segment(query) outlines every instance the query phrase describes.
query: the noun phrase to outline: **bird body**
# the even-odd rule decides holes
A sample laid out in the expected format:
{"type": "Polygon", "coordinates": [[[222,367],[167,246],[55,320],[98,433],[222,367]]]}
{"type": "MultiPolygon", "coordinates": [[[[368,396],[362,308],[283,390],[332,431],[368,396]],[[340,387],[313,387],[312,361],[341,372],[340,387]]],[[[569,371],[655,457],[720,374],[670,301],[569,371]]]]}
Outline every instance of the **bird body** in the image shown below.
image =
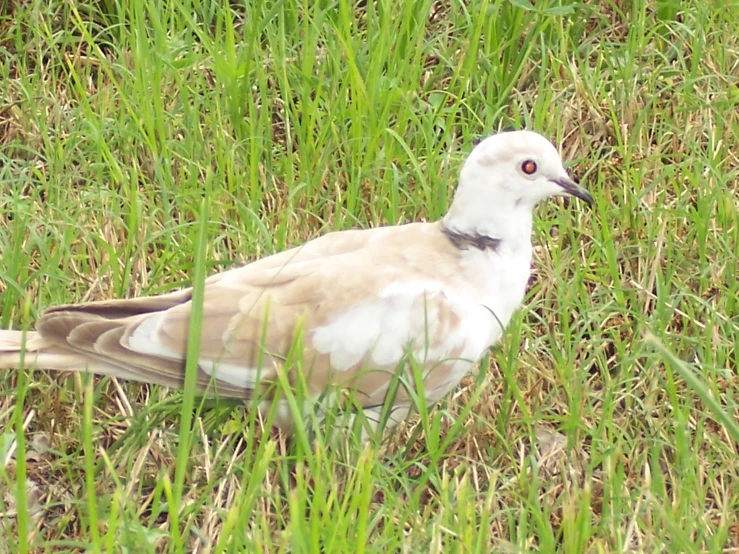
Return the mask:
{"type": "MultiPolygon", "coordinates": [[[[276,425],[289,429],[294,417],[283,400],[268,392],[299,342],[301,362],[287,371],[292,385],[299,370],[308,390],[307,410],[330,390],[352,391],[370,419],[376,420],[399,368],[406,368],[409,354],[423,373],[423,392],[428,405],[437,401],[454,388],[499,337],[523,299],[530,272],[532,208],[539,199],[556,194],[573,194],[590,202],[590,196],[568,177],[553,146],[537,133],[522,131],[491,136],[473,150],[462,170],[458,190],[449,212],[443,221],[329,233],[303,245],[210,277],[205,282],[197,381],[198,390],[249,400],[259,393],[264,411],[277,399],[276,425]]],[[[0,367],[28,366],[68,371],[83,371],[176,387],[182,387],[192,306],[191,288],[164,295],[49,308],[42,315],[34,332],[0,331],[0,367]]],[[[393,424],[404,418],[412,409],[411,393],[401,387],[393,397],[393,424]]]]}

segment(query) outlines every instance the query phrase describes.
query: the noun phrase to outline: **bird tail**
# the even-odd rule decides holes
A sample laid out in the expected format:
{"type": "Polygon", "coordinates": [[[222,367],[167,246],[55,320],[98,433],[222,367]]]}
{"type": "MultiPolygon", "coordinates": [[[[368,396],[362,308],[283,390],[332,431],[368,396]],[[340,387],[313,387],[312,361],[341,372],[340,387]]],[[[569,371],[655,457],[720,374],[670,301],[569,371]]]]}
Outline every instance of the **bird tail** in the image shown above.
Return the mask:
{"type": "Polygon", "coordinates": [[[23,365],[27,365],[34,355],[43,349],[43,345],[38,343],[40,338],[37,332],[8,331],[4,330],[0,332],[0,367],[7,368],[17,368],[23,365]]]}
{"type": "MultiPolygon", "coordinates": [[[[53,339],[47,338],[37,331],[28,331],[0,330],[0,369],[38,369],[88,373],[171,387],[183,387],[185,362],[167,362],[177,367],[168,372],[152,370],[146,367],[130,366],[119,364],[91,354],[76,351],[54,344],[53,339]]],[[[219,386],[218,390],[221,395],[241,398],[248,397],[249,392],[240,387],[231,387],[226,383],[219,386]]],[[[201,391],[212,390],[211,376],[200,371],[198,375],[197,388],[201,391]]]]}
{"type": "Polygon", "coordinates": [[[38,332],[32,331],[27,332],[10,330],[0,330],[0,369],[39,368],[67,371],[88,371],[108,375],[116,375],[115,368],[107,364],[95,364],[92,368],[89,360],[77,353],[57,347],[41,336],[38,332]]]}

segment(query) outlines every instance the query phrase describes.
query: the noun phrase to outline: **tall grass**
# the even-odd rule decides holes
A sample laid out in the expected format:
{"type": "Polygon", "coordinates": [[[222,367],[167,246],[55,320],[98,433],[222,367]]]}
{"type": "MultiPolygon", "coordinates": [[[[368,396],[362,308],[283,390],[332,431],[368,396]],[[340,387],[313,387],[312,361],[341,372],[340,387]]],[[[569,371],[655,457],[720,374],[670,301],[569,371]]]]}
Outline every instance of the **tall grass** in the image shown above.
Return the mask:
{"type": "Polygon", "coordinates": [[[0,551],[347,552],[724,552],[739,548],[739,490],[736,460],[738,289],[739,7],[735,2],[588,2],[511,0],[196,2],[185,0],[74,3],[51,0],[0,5],[0,327],[29,328],[43,307],[66,302],[162,293],[201,280],[203,276],[296,245],[325,231],[440,218],[448,206],[461,162],[477,140],[501,128],[529,127],[552,137],[575,174],[597,197],[592,212],[554,201],[537,209],[534,273],[525,306],[476,378],[378,444],[327,443],[306,432],[290,444],[262,433],[252,411],[178,391],[40,372],[6,372],[0,380],[0,551]]]}

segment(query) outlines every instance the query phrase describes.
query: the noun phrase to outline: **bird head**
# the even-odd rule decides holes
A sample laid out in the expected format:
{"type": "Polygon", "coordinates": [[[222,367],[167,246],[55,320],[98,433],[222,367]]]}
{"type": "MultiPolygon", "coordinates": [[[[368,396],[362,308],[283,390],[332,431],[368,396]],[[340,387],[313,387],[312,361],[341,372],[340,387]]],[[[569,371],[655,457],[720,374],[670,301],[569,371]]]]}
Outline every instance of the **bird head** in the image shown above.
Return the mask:
{"type": "Polygon", "coordinates": [[[551,142],[539,134],[531,131],[511,131],[493,135],[480,142],[472,151],[461,170],[459,183],[450,211],[444,219],[445,226],[456,231],[494,237],[504,237],[530,226],[531,212],[536,203],[549,197],[565,195],[576,197],[592,205],[593,199],[589,192],[575,182],[564,168],[559,154],[551,142]]]}
{"type": "Polygon", "coordinates": [[[489,197],[494,201],[495,197],[506,197],[521,205],[532,206],[541,200],[552,196],[565,195],[577,197],[589,204],[593,202],[592,196],[569,176],[563,165],[559,154],[551,142],[539,134],[531,131],[514,131],[496,134],[485,139],[476,146],[463,167],[460,179],[460,187],[465,186],[475,187],[481,198],[489,197]]]}

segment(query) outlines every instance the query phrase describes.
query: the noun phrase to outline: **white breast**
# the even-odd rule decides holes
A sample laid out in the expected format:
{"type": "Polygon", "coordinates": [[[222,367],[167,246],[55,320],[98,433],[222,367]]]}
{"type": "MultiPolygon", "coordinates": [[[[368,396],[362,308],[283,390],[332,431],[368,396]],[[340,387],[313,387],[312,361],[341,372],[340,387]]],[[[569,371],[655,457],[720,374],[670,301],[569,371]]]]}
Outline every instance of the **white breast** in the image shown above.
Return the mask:
{"type": "Polygon", "coordinates": [[[514,249],[508,248],[504,245],[497,251],[468,250],[463,253],[461,265],[464,273],[465,280],[470,283],[469,294],[473,295],[477,303],[486,307],[490,316],[496,321],[493,342],[497,341],[514,313],[521,305],[530,275],[531,251],[530,243],[525,243],[514,249]]]}

